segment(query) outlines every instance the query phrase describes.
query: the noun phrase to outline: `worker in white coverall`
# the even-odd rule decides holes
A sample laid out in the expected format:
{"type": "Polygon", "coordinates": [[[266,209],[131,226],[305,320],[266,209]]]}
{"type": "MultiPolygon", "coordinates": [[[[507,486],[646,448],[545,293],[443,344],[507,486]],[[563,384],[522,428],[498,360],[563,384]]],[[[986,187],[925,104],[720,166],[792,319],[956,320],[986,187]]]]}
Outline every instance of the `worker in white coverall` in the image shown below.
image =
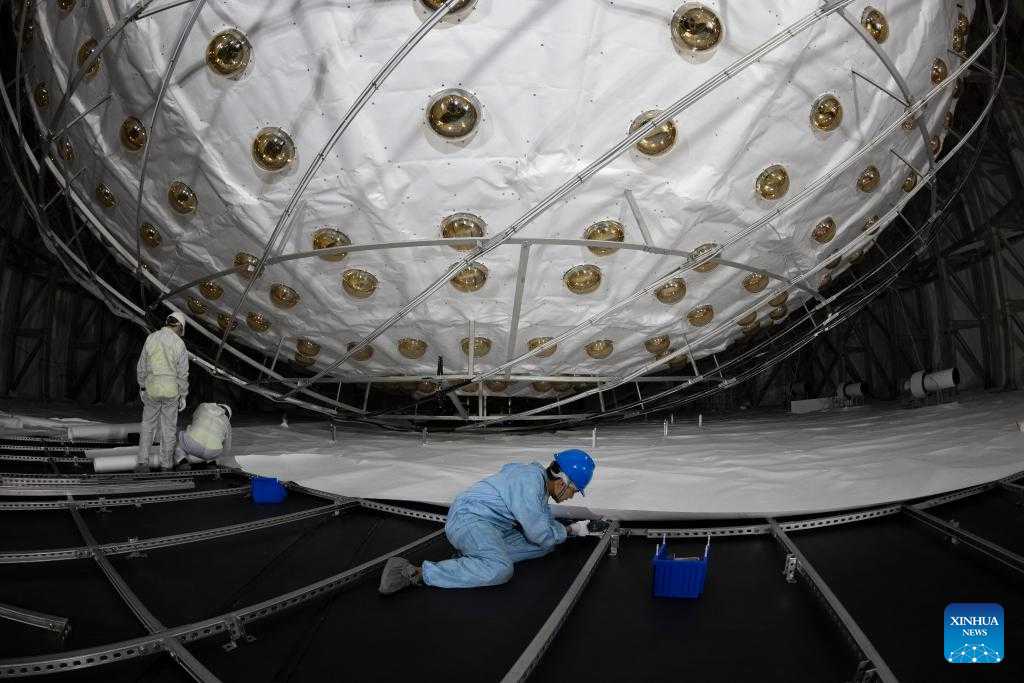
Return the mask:
{"type": "Polygon", "coordinates": [[[205,464],[230,453],[231,444],[231,421],[232,409],[227,404],[202,403],[194,411],[191,422],[186,430],[180,433],[175,453],[176,469],[191,469],[191,464],[205,464]]]}
{"type": "Polygon", "coordinates": [[[167,317],[165,326],[149,335],[145,342],[137,364],[137,380],[139,384],[143,407],[139,449],[137,457],[136,471],[147,471],[149,467],[149,450],[155,433],[160,433],[160,468],[168,470],[173,467],[172,457],[176,446],[177,413],[185,409],[188,387],[188,354],[182,338],[185,330],[185,316],[176,311],[167,317]]]}

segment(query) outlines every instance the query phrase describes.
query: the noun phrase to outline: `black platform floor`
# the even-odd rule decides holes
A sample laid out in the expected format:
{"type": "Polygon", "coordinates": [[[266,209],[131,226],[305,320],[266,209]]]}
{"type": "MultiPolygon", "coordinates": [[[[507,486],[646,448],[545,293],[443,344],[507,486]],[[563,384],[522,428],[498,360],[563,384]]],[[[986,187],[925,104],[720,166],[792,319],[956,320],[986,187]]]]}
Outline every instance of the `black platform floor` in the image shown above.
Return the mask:
{"type": "MultiPolygon", "coordinates": [[[[121,599],[93,560],[76,560],[18,565],[0,565],[0,602],[55,616],[69,618],[73,626],[62,651],[103,644],[145,635],[145,630],[121,599]]],[[[57,651],[54,640],[29,631],[21,625],[0,618],[0,658],[40,654],[57,651]]]]}
{"type": "Polygon", "coordinates": [[[436,524],[352,509],[336,517],[329,516],[214,540],[150,551],[145,558],[113,557],[114,565],[153,613],[168,626],[190,623],[264,600],[310,584],[413,541],[440,527],[436,524]]]}
{"type": "Polygon", "coordinates": [[[791,536],[875,645],[899,680],[931,683],[973,681],[1019,683],[1024,680],[1024,607],[1024,581],[1001,571],[990,570],[967,549],[953,545],[917,522],[901,516],[810,532],[795,533],[791,536]],[[994,602],[1002,605],[1007,616],[1005,628],[1006,660],[997,665],[954,665],[946,662],[943,645],[944,609],[952,602],[994,602]]]}
{"type": "Polygon", "coordinates": [[[997,544],[1020,555],[1024,555],[1024,507],[1019,503],[1020,499],[1019,495],[1002,489],[998,489],[986,493],[925,510],[927,512],[947,522],[957,522],[962,528],[997,544]]]}
{"type": "MultiPolygon", "coordinates": [[[[618,558],[606,557],[532,679],[539,681],[561,681],[570,675],[583,674],[590,680],[619,681],[673,680],[730,683],[740,681],[843,681],[852,676],[856,666],[836,632],[803,586],[787,583],[781,572],[785,558],[771,538],[760,537],[713,538],[708,574],[703,595],[697,599],[653,598],[651,561],[656,541],[630,538],[621,541],[618,558]]],[[[669,541],[669,551],[682,557],[702,554],[705,542],[669,541]]]]}
{"type": "MultiPolygon", "coordinates": [[[[514,663],[566,591],[596,543],[592,538],[564,545],[544,559],[517,564],[515,578],[506,585],[468,591],[421,588],[386,597],[377,594],[377,575],[347,591],[251,629],[258,640],[227,654],[214,642],[197,643],[191,650],[226,682],[351,680],[366,681],[498,681],[514,663]]],[[[438,542],[408,557],[412,560],[443,559],[453,554],[446,542],[438,542]]]]}

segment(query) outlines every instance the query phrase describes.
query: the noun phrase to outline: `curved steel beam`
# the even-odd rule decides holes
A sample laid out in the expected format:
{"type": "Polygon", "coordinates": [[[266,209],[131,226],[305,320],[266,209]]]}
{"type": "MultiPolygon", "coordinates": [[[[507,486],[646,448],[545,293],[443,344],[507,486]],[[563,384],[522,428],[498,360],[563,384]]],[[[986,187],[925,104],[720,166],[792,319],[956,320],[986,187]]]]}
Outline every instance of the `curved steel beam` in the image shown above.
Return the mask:
{"type": "MultiPolygon", "coordinates": [[[[931,214],[925,224],[913,230],[905,243],[874,269],[821,302],[816,307],[794,322],[778,337],[764,341],[741,355],[723,364],[723,368],[730,366],[777,343],[785,336],[790,334],[800,322],[810,319],[819,311],[826,311],[830,315],[821,331],[825,331],[844,321],[862,308],[896,279],[902,269],[893,266],[894,271],[860,299],[837,311],[829,306],[840,297],[881,271],[883,267],[891,264],[897,256],[912,247],[915,240],[928,231],[932,224],[948,216],[947,211],[969,178],[967,173],[957,185],[950,198],[941,209],[931,214]]],[[[771,359],[739,376],[732,378],[731,384],[748,380],[768,367],[780,362],[808,344],[819,332],[814,335],[798,341],[771,359]]],[[[667,410],[715,393],[719,389],[713,388],[684,398],[648,409],[641,408],[640,415],[667,410]]],[[[986,113],[993,103],[996,95],[995,91],[984,112],[962,141],[940,163],[935,173],[945,165],[986,119],[986,113]]],[[[617,414],[624,416],[633,416],[632,409],[641,404],[637,401],[613,410],[591,415],[589,419],[617,414]]],[[[678,392],[694,384],[688,383],[645,398],[648,403],[678,392]]],[[[565,425],[580,423],[584,420],[570,420],[565,425]]],[[[976,165],[978,158],[977,153],[971,165],[976,165]]],[[[935,239],[937,232],[932,232],[931,239],[935,239]]]]}
{"type": "MultiPolygon", "coordinates": [[[[155,0],[140,0],[133,5],[128,10],[104,35],[98,42],[97,46],[89,57],[80,66],[69,82],[55,110],[48,127],[51,131],[58,125],[71,98],[83,80],[88,69],[99,60],[104,49],[111,42],[144,10],[155,0]]],[[[47,141],[53,143],[54,139],[47,133],[47,141]]]]}
{"type": "MultiPolygon", "coordinates": [[[[515,420],[516,418],[529,416],[568,404],[597,393],[598,389],[592,389],[551,403],[513,415],[496,416],[492,419],[462,429],[477,429],[493,424],[515,420]]],[[[939,171],[974,134],[986,118],[998,94],[998,86],[993,89],[992,94],[978,119],[972,127],[949,153],[942,160],[932,164],[931,169],[923,179],[931,182],[939,171]]],[[[616,381],[601,387],[601,391],[609,390],[633,380],[637,377],[671,361],[685,353],[686,349],[680,349],[654,361],[616,381]]],[[[865,234],[860,236],[838,252],[840,256],[859,248],[869,240],[869,235],[865,234]]],[[[705,377],[702,376],[643,400],[650,401],[684,389],[705,377]]],[[[696,341],[701,341],[711,338],[728,326],[728,323],[719,325],[700,335],[696,341]]],[[[919,186],[915,192],[911,193],[885,215],[892,217],[924,186],[919,186]]],[[[991,34],[973,56],[975,60],[989,44],[996,34],[991,34]]],[[[473,378],[477,381],[502,371],[505,368],[499,367],[473,378]]],[[[819,265],[805,273],[801,280],[805,279],[816,273],[822,268],[823,264],[819,265]]],[[[954,74],[954,78],[950,78],[945,82],[953,82],[960,72],[970,64],[966,61],[954,74]]],[[[886,129],[886,135],[899,125],[902,119],[900,119],[886,129]]],[[[926,99],[938,92],[943,84],[939,85],[930,92],[926,99]]],[[[929,224],[940,214],[933,211],[929,224]]],[[[825,304],[834,300],[837,295],[829,298],[825,304]]],[[[893,257],[889,257],[885,263],[889,263],[893,257]]],[[[1002,27],[1002,20],[997,26],[1002,27]]]]}
{"type": "MultiPolygon", "coordinates": [[[[458,0],[446,0],[420,27],[381,68],[349,109],[334,132],[316,156],[299,182],[283,212],[267,241],[253,277],[248,279],[241,297],[230,313],[230,318],[234,319],[246,300],[253,285],[264,268],[265,263],[278,238],[291,217],[303,194],[325,161],[328,154],[340,140],[348,128],[383,83],[408,55],[443,18],[447,15],[458,0]]],[[[214,365],[218,364],[224,344],[230,332],[229,326],[222,336],[214,358],[214,365]]]]}
{"type": "Polygon", "coordinates": [[[142,253],[140,223],[143,197],[150,153],[156,141],[156,124],[168,89],[177,64],[183,51],[186,41],[206,4],[207,0],[195,0],[195,5],[192,12],[184,20],[174,47],[172,51],[157,94],[149,121],[149,140],[144,146],[140,167],[135,209],[134,216],[130,228],[136,232],[136,276],[142,270],[142,253]]]}
{"type": "MultiPolygon", "coordinates": [[[[676,116],[775,49],[824,18],[850,4],[853,0],[832,0],[786,28],[672,104],[649,122],[611,148],[580,172],[539,202],[503,231],[469,252],[453,265],[432,284],[423,290],[386,321],[379,325],[346,353],[312,378],[317,380],[330,372],[380,336],[421,304],[457,273],[473,261],[492,251],[531,223],[559,201],[591,178],[659,126],[676,116]]],[[[718,254],[713,254],[698,261],[694,265],[705,262],[718,254]]],[[[295,389],[284,396],[289,396],[300,389],[295,389]]]]}

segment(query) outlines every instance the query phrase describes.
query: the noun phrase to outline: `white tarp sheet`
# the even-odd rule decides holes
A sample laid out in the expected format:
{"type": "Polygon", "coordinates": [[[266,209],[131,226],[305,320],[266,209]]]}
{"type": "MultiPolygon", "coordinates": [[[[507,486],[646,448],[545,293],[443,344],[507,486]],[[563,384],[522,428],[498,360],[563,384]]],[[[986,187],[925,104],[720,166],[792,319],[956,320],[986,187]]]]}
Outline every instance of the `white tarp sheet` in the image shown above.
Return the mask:
{"type": "Polygon", "coordinates": [[[238,463],[249,471],[340,494],[447,504],[462,489],[511,461],[548,461],[556,450],[579,446],[591,451],[599,466],[584,503],[595,513],[631,518],[780,515],[843,509],[931,495],[987,482],[1024,470],[1024,435],[1016,423],[1024,418],[1024,392],[962,398],[960,403],[914,409],[861,407],[808,415],[768,414],[724,420],[705,415],[703,428],[677,421],[664,439],[661,423],[599,428],[596,448],[591,449],[591,431],[568,431],[549,434],[435,434],[423,445],[420,434],[376,431],[339,431],[334,444],[323,424],[237,428],[233,434],[238,463]]]}

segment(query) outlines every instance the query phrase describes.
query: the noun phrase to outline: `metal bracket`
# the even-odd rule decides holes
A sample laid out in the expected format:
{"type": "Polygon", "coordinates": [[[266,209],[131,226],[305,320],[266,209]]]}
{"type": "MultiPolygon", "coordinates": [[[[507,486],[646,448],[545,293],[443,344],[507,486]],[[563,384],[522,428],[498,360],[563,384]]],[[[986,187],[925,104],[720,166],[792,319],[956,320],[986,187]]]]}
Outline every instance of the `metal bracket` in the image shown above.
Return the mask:
{"type": "Polygon", "coordinates": [[[612,531],[608,555],[610,557],[617,557],[618,555],[619,544],[620,534],[618,528],[612,531]]]}
{"type": "Polygon", "coordinates": [[[230,616],[225,619],[225,624],[230,641],[222,645],[222,649],[226,652],[234,651],[238,646],[238,641],[243,640],[247,643],[255,642],[256,638],[246,632],[237,616],[230,616]]]}
{"type": "MultiPolygon", "coordinates": [[[[148,553],[143,552],[137,549],[135,549],[127,555],[127,559],[139,559],[148,557],[148,553]]],[[[136,544],[140,541],[138,537],[129,537],[128,542],[130,544],[136,544]]]]}
{"type": "Polygon", "coordinates": [[[786,555],[784,567],[782,573],[785,578],[787,583],[795,583],[797,579],[795,575],[798,567],[798,562],[796,556],[790,553],[786,555]]]}
{"type": "MultiPolygon", "coordinates": [[[[955,534],[950,534],[948,538],[952,545],[959,545],[959,539],[955,534]]],[[[959,529],[959,521],[952,519],[948,523],[952,528],[959,529]]]]}
{"type": "Polygon", "coordinates": [[[55,634],[58,643],[62,648],[70,631],[71,626],[68,618],[51,615],[12,605],[0,604],[0,619],[5,619],[48,631],[55,634]]]}
{"type": "Polygon", "coordinates": [[[859,663],[851,683],[873,683],[877,680],[875,675],[876,671],[870,660],[862,660],[859,663]]]}

